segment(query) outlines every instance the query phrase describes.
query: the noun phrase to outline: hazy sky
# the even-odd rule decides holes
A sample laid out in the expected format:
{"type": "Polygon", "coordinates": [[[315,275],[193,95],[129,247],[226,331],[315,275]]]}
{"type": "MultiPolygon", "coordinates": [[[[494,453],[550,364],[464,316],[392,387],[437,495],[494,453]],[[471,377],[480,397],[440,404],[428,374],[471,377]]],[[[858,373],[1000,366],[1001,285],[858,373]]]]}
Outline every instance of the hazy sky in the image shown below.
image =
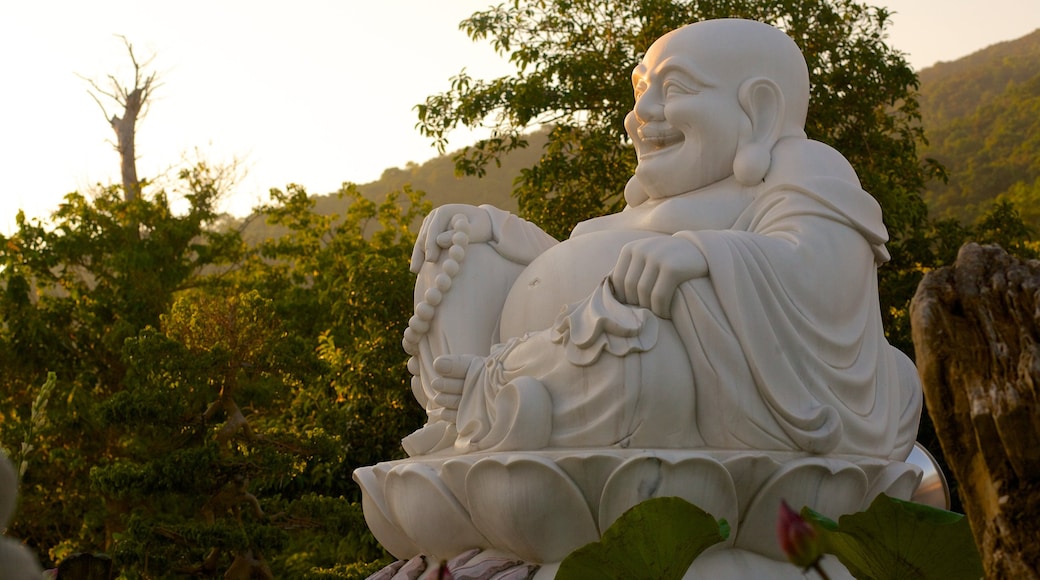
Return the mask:
{"type": "MultiPolygon", "coordinates": [[[[182,0],[178,2],[127,0],[39,0],[31,2],[1,1],[0,12],[0,232],[10,233],[19,207],[32,217],[49,215],[67,192],[118,180],[118,156],[111,146],[112,131],[81,76],[103,81],[109,73],[128,79],[131,71],[118,34],[128,37],[140,58],[151,57],[164,82],[138,132],[138,169],[142,177],[161,174],[197,149],[205,159],[220,162],[238,158],[248,173],[224,208],[240,216],[265,197],[268,189],[298,182],[314,193],[331,193],[344,181],[363,183],[377,179],[384,169],[434,157],[437,151],[415,129],[414,105],[449,87],[449,78],[464,68],[473,76],[491,78],[511,71],[487,44],[472,43],[456,25],[494,0],[305,0],[291,3],[272,0],[182,0]]],[[[918,69],[966,55],[997,42],[1018,38],[1040,27],[1040,0],[875,0],[895,12],[889,40],[918,69]]],[[[471,143],[472,134],[456,134],[448,150],[471,143]]]]}

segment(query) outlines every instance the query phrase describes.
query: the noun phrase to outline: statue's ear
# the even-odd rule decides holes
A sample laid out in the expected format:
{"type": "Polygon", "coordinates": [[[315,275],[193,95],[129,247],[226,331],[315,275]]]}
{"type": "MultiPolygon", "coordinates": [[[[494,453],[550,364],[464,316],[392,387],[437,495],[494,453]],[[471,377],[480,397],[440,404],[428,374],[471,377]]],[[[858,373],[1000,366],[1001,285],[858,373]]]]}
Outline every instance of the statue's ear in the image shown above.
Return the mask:
{"type": "Polygon", "coordinates": [[[784,97],[778,85],[773,81],[764,77],[754,77],[744,81],[739,88],[738,97],[741,106],[750,121],[750,126],[742,129],[734,163],[734,175],[741,184],[747,186],[755,185],[763,181],[771,163],[771,150],[780,137],[783,125],[784,97]]]}

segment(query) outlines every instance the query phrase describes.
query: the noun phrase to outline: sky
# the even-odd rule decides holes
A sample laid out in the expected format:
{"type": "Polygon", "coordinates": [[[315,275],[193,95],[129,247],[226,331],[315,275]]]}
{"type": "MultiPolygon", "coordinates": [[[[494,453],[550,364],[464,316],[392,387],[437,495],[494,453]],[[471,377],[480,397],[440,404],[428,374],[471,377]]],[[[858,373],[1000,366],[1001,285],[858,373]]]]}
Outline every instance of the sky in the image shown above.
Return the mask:
{"type": "MultiPolygon", "coordinates": [[[[89,94],[88,78],[105,87],[108,74],[130,83],[132,71],[120,34],[130,41],[139,60],[149,59],[162,80],[150,109],[137,128],[138,172],[143,177],[168,176],[186,159],[201,158],[213,163],[237,163],[243,175],[222,209],[241,216],[267,197],[268,189],[298,182],[316,195],[335,191],[343,181],[365,183],[378,179],[383,170],[433,158],[439,153],[416,129],[415,105],[449,88],[450,78],[463,69],[474,78],[492,78],[512,72],[507,62],[486,43],[474,43],[457,27],[460,21],[496,0],[303,0],[291,3],[272,0],[182,0],[175,2],[128,0],[37,0],[32,2],[0,1],[0,233],[11,234],[19,209],[31,217],[47,217],[68,193],[118,181],[119,161],[106,115],[89,94]]],[[[894,12],[888,40],[918,70],[939,62],[954,60],[998,42],[1015,39],[1040,28],[1040,0],[872,0],[894,12]]],[[[449,136],[449,151],[470,144],[478,135],[463,130],[449,136]]],[[[120,110],[106,102],[108,116],[120,110]]]]}

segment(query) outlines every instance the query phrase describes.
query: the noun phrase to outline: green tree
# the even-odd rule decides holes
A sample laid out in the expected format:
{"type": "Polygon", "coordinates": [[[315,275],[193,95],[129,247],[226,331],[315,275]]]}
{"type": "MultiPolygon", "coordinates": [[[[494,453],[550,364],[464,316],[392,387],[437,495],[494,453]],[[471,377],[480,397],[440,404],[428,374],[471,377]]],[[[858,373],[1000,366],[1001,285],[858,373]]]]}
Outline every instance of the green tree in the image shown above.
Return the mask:
{"type": "MultiPolygon", "coordinates": [[[[300,186],[289,186],[286,191],[271,190],[273,203],[260,209],[271,224],[288,229],[287,235],[258,244],[253,260],[242,270],[243,285],[254,287],[273,301],[290,334],[311,337],[323,361],[330,366],[333,374],[328,391],[311,390],[307,395],[341,403],[344,416],[313,416],[314,423],[332,432],[346,432],[343,478],[349,482],[352,469],[401,455],[400,438],[420,425],[424,417],[411,395],[401,338],[413,305],[414,276],[407,270],[415,235],[411,227],[431,209],[420,193],[406,186],[401,191],[388,193],[380,203],[362,196],[355,185],[347,184],[337,194],[347,207],[343,215],[315,213],[315,200],[300,186]]],[[[357,493],[351,484],[351,497],[357,493]]]]}
{"type": "Polygon", "coordinates": [[[300,187],[274,192],[265,214],[286,233],[246,251],[235,233],[208,229],[220,217],[210,209],[217,193],[204,167],[182,173],[192,208],[185,217],[171,213],[164,192],[147,193],[127,202],[114,187],[91,201],[73,194],[49,222],[22,220],[20,232],[3,240],[5,264],[0,309],[6,324],[0,337],[0,357],[6,362],[2,443],[10,450],[31,439],[20,517],[13,530],[54,563],[72,551],[108,551],[124,573],[154,578],[170,571],[204,574],[235,572],[286,577],[362,577],[388,560],[365,526],[358,489],[350,477],[355,468],[402,455],[399,439],[422,424],[422,411],[412,398],[400,339],[411,307],[413,279],[407,268],[414,236],[410,228],[430,207],[410,188],[374,203],[347,185],[341,193],[347,208],[342,216],[316,214],[313,199],[300,187]],[[48,389],[49,404],[41,404],[41,383],[48,389]]]}
{"type": "Polygon", "coordinates": [[[288,382],[289,396],[276,428],[286,437],[295,437],[304,453],[297,457],[291,482],[274,490],[289,521],[306,523],[287,537],[285,547],[269,559],[278,577],[365,577],[389,560],[363,522],[359,490],[350,477],[357,467],[404,456],[399,440],[420,426],[425,415],[412,396],[400,341],[412,306],[414,279],[407,268],[415,235],[411,228],[431,207],[406,185],[400,192],[391,192],[378,202],[365,197],[350,183],[337,192],[346,209],[341,215],[317,213],[315,200],[299,185],[272,191],[272,203],[259,209],[271,225],[284,229],[285,235],[260,243],[236,275],[236,288],[256,290],[269,299],[284,331],[303,345],[292,360],[299,368],[296,382],[288,382]]]}
{"type": "Polygon", "coordinates": [[[219,172],[203,164],[182,170],[174,194],[189,201],[185,214],[173,213],[166,190],[158,190],[125,200],[118,186],[97,191],[91,199],[77,193],[69,194],[49,220],[30,220],[19,214],[16,233],[0,238],[0,283],[4,289],[0,296],[0,361],[7,414],[0,428],[3,446],[15,449],[33,421],[31,407],[38,388],[51,371],[56,379],[46,412],[52,419],[35,432],[34,450],[22,483],[22,508],[14,529],[46,558],[59,559],[70,551],[104,549],[119,526],[119,509],[90,488],[88,471],[106,457],[118,456],[123,441],[100,420],[99,405],[126,388],[127,365],[122,355],[124,342],[149,326],[157,327],[177,292],[215,280],[241,252],[237,234],[209,229],[220,217],[215,207],[221,194],[219,172]]]}
{"type": "Polygon", "coordinates": [[[228,296],[190,293],[178,298],[162,321],[162,331],[149,327],[124,343],[123,358],[128,370],[124,388],[99,405],[100,422],[119,437],[118,455],[104,459],[90,471],[91,486],[121,510],[122,525],[110,548],[123,572],[134,571],[146,577],[162,576],[171,572],[211,574],[219,570],[235,571],[245,577],[273,577],[265,557],[284,544],[286,535],[261,505],[257,494],[293,477],[294,445],[264,427],[272,418],[270,410],[288,400],[285,385],[296,377],[283,366],[294,358],[278,350],[293,350],[267,300],[252,292],[228,296]]]}
{"type": "Polygon", "coordinates": [[[1015,183],[1005,192],[997,195],[996,202],[1009,202],[1019,211],[1022,219],[1029,227],[1031,233],[1035,233],[1040,227],[1040,176],[1030,184],[1020,181],[1015,183]]]}
{"type": "Polygon", "coordinates": [[[156,76],[145,74],[130,50],[135,72],[133,88],[113,83],[111,93],[92,86],[124,108],[122,120],[113,115],[125,185],[104,188],[88,196],[71,193],[47,221],[18,218],[18,232],[0,239],[0,358],[0,446],[15,450],[24,474],[20,518],[13,529],[51,564],[76,551],[107,551],[116,557],[116,567],[129,577],[166,577],[174,573],[235,577],[365,577],[388,558],[366,528],[352,470],[402,453],[399,440],[422,422],[422,410],[412,401],[400,338],[411,306],[412,278],[407,269],[414,234],[409,227],[430,209],[409,187],[377,203],[363,197],[353,185],[344,186],[339,198],[348,207],[342,216],[319,214],[304,189],[272,190],[272,203],[259,209],[282,234],[249,249],[216,206],[232,171],[200,163],[181,171],[171,194],[189,202],[184,214],[174,213],[165,190],[137,177],[132,154],[135,122],[144,111],[156,76]]]}

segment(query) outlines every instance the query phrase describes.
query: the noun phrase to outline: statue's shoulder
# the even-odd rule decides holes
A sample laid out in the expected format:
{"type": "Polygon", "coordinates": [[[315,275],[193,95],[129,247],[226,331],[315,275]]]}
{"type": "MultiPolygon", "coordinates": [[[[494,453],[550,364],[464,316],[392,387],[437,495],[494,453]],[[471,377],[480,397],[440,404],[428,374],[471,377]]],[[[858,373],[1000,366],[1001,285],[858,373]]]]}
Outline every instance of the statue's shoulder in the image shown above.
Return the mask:
{"type": "Polygon", "coordinates": [[[838,151],[826,144],[809,139],[789,137],[778,141],[772,152],[772,161],[766,181],[770,182],[797,185],[821,179],[843,181],[857,189],[860,188],[860,182],[855,171],[847,159],[838,151]]]}
{"type": "Polygon", "coordinates": [[[759,200],[771,198],[773,193],[796,191],[798,195],[790,197],[819,204],[843,219],[863,236],[872,245],[878,264],[888,260],[889,256],[884,246],[888,239],[887,231],[883,222],[881,208],[876,199],[863,189],[856,173],[847,159],[838,151],[823,143],[807,139],[788,138],[780,141],[773,149],[773,158],[759,200]]]}

